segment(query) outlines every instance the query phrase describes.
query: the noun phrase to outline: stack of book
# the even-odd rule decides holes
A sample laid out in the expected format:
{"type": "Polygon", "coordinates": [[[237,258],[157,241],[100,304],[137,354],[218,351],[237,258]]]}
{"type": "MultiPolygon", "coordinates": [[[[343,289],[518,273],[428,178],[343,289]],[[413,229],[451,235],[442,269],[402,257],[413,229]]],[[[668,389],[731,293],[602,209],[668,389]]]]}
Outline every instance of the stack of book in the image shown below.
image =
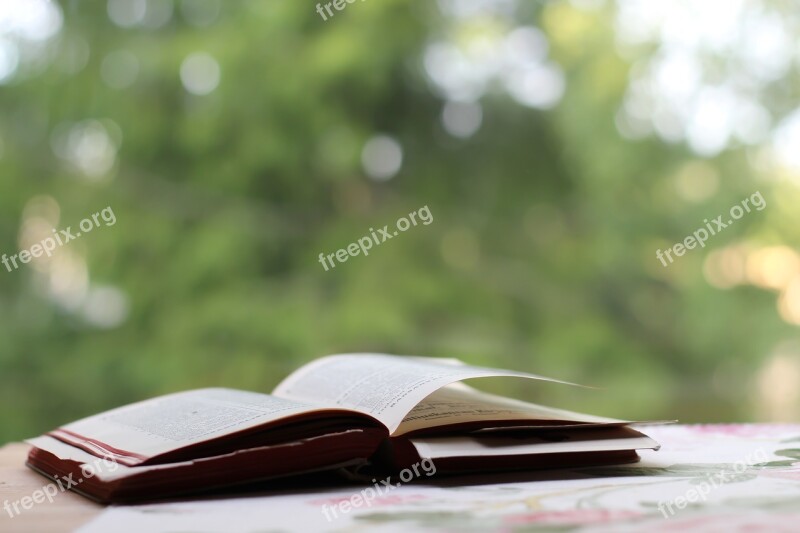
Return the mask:
{"type": "Polygon", "coordinates": [[[352,475],[361,472],[396,473],[425,459],[435,462],[437,476],[473,472],[571,467],[626,463],[638,460],[637,449],[658,449],[658,443],[631,427],[632,422],[565,411],[482,392],[460,382],[474,378],[507,377],[563,383],[544,377],[520,372],[470,366],[456,360],[374,354],[345,354],[321,358],[298,369],[277,386],[272,395],[221,388],[192,390],[146,400],[82,419],[28,441],[32,446],[27,465],[52,479],[70,478],[71,489],[100,502],[125,502],[156,499],[305,473],[335,469],[352,475]]]}

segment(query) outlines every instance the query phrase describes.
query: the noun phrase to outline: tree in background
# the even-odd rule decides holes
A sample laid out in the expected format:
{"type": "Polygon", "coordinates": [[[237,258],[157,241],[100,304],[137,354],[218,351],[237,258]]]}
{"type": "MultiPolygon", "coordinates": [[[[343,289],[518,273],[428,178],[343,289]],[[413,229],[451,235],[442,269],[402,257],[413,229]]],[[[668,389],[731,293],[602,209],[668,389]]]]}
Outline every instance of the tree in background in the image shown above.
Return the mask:
{"type": "Polygon", "coordinates": [[[618,417],[699,420],[796,418],[800,362],[795,329],[800,321],[800,262],[796,250],[797,145],[799,141],[797,17],[779,5],[755,2],[724,11],[680,1],[646,9],[642,0],[528,3],[511,1],[357,2],[324,21],[310,4],[281,0],[266,2],[114,0],[105,3],[30,1],[0,8],[0,167],[0,250],[10,255],[110,205],[118,221],[0,277],[0,402],[0,442],[36,434],[69,420],[140,398],[187,388],[215,385],[268,390],[297,365],[327,353],[370,350],[462,358],[477,364],[516,368],[604,387],[602,393],[517,386],[519,396],[618,417]],[[427,204],[435,220],[327,272],[316,260],[427,204]],[[656,256],[759,190],[767,204],[664,267],[656,256]]]}

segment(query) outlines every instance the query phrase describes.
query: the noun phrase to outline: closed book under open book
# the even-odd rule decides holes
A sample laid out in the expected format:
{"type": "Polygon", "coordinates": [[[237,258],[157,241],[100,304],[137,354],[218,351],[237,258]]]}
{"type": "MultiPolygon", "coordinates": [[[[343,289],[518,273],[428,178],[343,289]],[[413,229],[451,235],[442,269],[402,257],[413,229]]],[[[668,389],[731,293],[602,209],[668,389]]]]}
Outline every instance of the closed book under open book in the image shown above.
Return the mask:
{"type": "Polygon", "coordinates": [[[657,449],[659,444],[633,428],[630,422],[561,410],[478,391],[460,381],[477,378],[502,377],[561,382],[532,374],[466,365],[456,360],[369,354],[350,354],[325,357],[303,366],[278,385],[271,395],[220,388],[193,390],[150,399],[82,419],[28,441],[32,446],[27,465],[84,495],[103,502],[124,502],[156,499],[311,472],[345,469],[352,475],[361,472],[395,473],[426,458],[436,463],[437,475],[493,471],[572,467],[624,463],[638,461],[637,449],[657,449]]]}

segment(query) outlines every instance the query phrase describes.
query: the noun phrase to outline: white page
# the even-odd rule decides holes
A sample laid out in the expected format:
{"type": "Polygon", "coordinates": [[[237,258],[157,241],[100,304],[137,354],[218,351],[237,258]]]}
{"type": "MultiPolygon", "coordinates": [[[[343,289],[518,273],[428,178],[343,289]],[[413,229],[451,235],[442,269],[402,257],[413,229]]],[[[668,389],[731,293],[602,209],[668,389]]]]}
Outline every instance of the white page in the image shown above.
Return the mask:
{"type": "Polygon", "coordinates": [[[585,452],[612,451],[646,449],[659,449],[659,444],[645,435],[635,437],[574,441],[521,443],[519,439],[498,438],[492,437],[484,438],[456,437],[420,439],[412,438],[410,440],[417,450],[421,458],[435,459],[449,457],[468,457],[522,455],[585,452]]]}
{"type": "Polygon", "coordinates": [[[413,431],[458,423],[521,420],[529,420],[533,422],[561,421],[569,423],[602,424],[626,424],[630,422],[611,418],[601,417],[549,407],[479,391],[462,383],[453,383],[434,392],[413,408],[403,420],[394,435],[400,435],[413,431]]]}
{"type": "Polygon", "coordinates": [[[59,439],[89,447],[101,455],[112,453],[123,462],[134,464],[148,458],[227,434],[303,413],[321,410],[317,407],[264,394],[219,388],[194,390],[163,396],[121,407],[74,422],[50,433],[59,439]]]}
{"type": "Polygon", "coordinates": [[[397,356],[381,354],[344,354],[322,358],[300,368],[280,383],[273,393],[277,396],[289,399],[354,409],[374,416],[394,432],[408,413],[427,396],[446,385],[466,379],[485,377],[520,377],[545,381],[566,383],[533,374],[497,369],[470,366],[451,359],[443,359],[397,356]]]}

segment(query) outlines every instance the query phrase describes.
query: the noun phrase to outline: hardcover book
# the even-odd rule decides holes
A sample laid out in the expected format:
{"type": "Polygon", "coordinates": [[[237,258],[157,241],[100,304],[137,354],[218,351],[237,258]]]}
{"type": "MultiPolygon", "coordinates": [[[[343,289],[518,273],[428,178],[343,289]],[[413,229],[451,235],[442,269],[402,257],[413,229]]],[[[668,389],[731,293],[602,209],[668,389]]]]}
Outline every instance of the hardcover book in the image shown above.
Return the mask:
{"type": "Polygon", "coordinates": [[[638,461],[637,449],[657,449],[659,444],[632,427],[632,422],[562,410],[482,392],[461,382],[477,378],[502,377],[565,383],[533,374],[467,365],[456,360],[374,354],[345,354],[321,358],[296,370],[268,394],[220,388],[201,389],[171,394],[124,406],[65,425],[29,442],[33,446],[28,457],[28,466],[86,496],[105,503],[150,500],[256,482],[279,477],[332,470],[352,476],[395,473],[424,459],[435,462],[437,475],[614,464],[638,461]]]}

